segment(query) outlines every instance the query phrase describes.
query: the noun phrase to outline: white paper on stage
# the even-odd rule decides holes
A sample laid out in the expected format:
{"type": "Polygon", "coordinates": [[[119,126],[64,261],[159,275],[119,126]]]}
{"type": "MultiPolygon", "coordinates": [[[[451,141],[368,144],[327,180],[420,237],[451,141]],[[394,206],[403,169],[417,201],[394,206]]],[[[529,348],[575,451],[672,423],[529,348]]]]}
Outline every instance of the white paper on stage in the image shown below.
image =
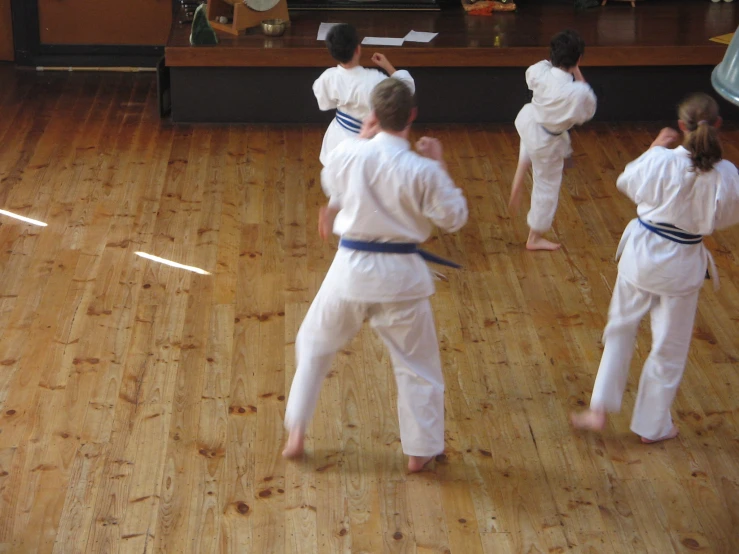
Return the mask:
{"type": "Polygon", "coordinates": [[[365,45],[386,46],[402,46],[405,39],[401,38],[373,37],[372,37],[365,37],[361,44],[365,45]]]}
{"type": "Polygon", "coordinates": [[[328,33],[331,28],[341,23],[321,23],[318,32],[317,36],[317,40],[321,41],[325,41],[328,33]]]}
{"type": "Polygon", "coordinates": [[[438,34],[438,33],[410,31],[404,38],[404,41],[411,42],[427,43],[434,39],[438,34]]]}

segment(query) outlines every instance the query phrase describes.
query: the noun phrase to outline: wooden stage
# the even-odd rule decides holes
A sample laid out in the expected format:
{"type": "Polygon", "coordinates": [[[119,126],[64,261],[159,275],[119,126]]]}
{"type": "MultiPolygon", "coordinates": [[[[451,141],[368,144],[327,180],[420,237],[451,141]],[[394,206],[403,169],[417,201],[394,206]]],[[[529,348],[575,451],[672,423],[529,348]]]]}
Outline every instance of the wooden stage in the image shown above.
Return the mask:
{"type": "MultiPolygon", "coordinates": [[[[403,47],[380,48],[398,68],[409,68],[416,80],[421,119],[428,122],[511,122],[528,96],[523,73],[526,67],[548,56],[549,39],[560,30],[573,27],[582,34],[587,44],[583,70],[599,97],[599,120],[655,120],[672,118],[673,107],[686,93],[698,90],[710,91],[710,71],[722,60],[726,47],[710,41],[711,37],[733,32],[739,24],[739,12],[734,4],[689,0],[647,0],[634,8],[618,2],[577,14],[569,4],[522,3],[517,13],[498,13],[491,17],[467,16],[460,7],[439,12],[391,12],[313,11],[291,12],[292,26],[283,37],[269,38],[256,29],[238,38],[219,32],[220,45],[209,47],[190,47],[188,26],[174,25],[166,51],[166,62],[172,79],[172,114],[175,121],[245,122],[324,122],[332,116],[317,111],[310,87],[324,68],[334,65],[323,44],[315,38],[320,22],[342,21],[354,24],[362,36],[402,37],[410,30],[439,32],[439,36],[429,44],[406,43],[403,47]]],[[[366,47],[364,63],[369,65],[373,48],[366,47]]],[[[738,112],[725,105],[727,116],[735,117],[738,112]]]]}
{"type": "MultiPolygon", "coordinates": [[[[429,472],[408,476],[399,442],[394,384],[387,354],[368,329],[345,348],[325,385],[301,464],[282,460],[284,402],[293,376],[295,334],[335,252],[336,243],[322,244],[316,231],[318,207],[325,201],[318,182],[322,126],[174,125],[158,117],[155,79],[148,74],[18,73],[0,65],[0,208],[49,223],[37,228],[0,215],[0,552],[26,553],[383,553],[708,553],[739,553],[739,228],[706,239],[720,269],[722,290],[703,289],[686,375],[674,407],[679,439],[647,447],[627,430],[639,371],[649,349],[648,327],[641,333],[622,413],[613,418],[604,436],[573,433],[567,414],[587,404],[601,352],[600,339],[617,270],[613,258],[620,234],[635,208],[614,189],[618,172],[649,145],[659,125],[593,123],[572,133],[576,165],[565,177],[554,233],[565,247],[557,253],[525,252],[526,218],[506,216],[507,195],[516,164],[518,138],[510,125],[435,126],[417,129],[442,139],[451,173],[470,201],[471,221],[458,235],[434,235],[429,248],[464,263],[463,271],[448,271],[434,299],[446,381],[446,451],[429,472]],[[203,276],[145,260],[135,253],[144,252],[209,271],[203,276]]],[[[739,164],[739,130],[725,129],[726,157],[739,164]]]]}

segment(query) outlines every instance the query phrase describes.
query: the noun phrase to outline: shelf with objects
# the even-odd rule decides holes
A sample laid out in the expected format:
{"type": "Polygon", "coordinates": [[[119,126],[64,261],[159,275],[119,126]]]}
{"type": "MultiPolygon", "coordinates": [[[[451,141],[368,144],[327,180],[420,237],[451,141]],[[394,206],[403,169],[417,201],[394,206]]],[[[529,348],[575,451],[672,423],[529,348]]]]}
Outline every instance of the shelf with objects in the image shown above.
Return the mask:
{"type": "Polygon", "coordinates": [[[207,14],[211,25],[215,30],[224,32],[234,35],[238,35],[249,29],[259,27],[263,21],[277,20],[289,26],[290,19],[287,0],[209,0],[207,8],[207,14]]]}
{"type": "Polygon", "coordinates": [[[373,52],[385,54],[396,67],[410,70],[417,82],[420,121],[465,123],[512,122],[527,92],[524,76],[526,67],[549,56],[549,41],[556,32],[569,28],[579,31],[586,44],[583,69],[599,97],[599,119],[653,120],[673,117],[672,107],[686,91],[710,89],[710,71],[722,59],[726,46],[709,39],[734,31],[739,23],[739,14],[725,10],[733,5],[677,0],[646,2],[635,10],[621,4],[577,12],[570,3],[516,2],[516,11],[505,11],[477,2],[465,10],[459,0],[455,7],[438,10],[381,11],[337,10],[289,10],[290,25],[280,37],[265,36],[258,26],[237,34],[217,30],[218,45],[191,47],[189,25],[174,24],[166,52],[166,63],[172,75],[173,118],[178,121],[194,121],[295,123],[324,122],[329,116],[317,110],[310,88],[323,69],[335,65],[318,33],[322,23],[349,23],[364,37],[404,37],[411,31],[434,33],[434,39],[426,43],[397,40],[398,46],[364,46],[361,63],[370,67],[373,52]],[[642,94],[646,86],[655,94],[642,94]]]}

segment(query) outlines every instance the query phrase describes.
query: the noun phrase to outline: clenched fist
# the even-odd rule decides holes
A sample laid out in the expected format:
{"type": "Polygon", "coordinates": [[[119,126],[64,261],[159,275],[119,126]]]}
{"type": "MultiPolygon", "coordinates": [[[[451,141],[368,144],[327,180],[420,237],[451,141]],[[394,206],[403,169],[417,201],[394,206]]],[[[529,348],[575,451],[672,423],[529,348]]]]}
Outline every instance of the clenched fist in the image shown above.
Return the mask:
{"type": "Polygon", "coordinates": [[[441,142],[437,139],[429,137],[421,137],[416,144],[416,149],[422,156],[443,162],[443,148],[441,142]]]}
{"type": "Polygon", "coordinates": [[[669,128],[663,128],[657,137],[654,141],[651,146],[654,147],[654,146],[669,147],[675,143],[679,141],[680,136],[678,132],[673,129],[669,128]]]}

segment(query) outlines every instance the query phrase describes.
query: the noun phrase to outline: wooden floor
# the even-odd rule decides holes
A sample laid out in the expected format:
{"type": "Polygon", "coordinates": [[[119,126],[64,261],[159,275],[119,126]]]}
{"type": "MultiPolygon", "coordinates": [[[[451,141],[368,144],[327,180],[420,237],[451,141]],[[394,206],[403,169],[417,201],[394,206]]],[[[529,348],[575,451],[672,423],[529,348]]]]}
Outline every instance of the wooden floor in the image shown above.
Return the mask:
{"type": "MultiPolygon", "coordinates": [[[[303,463],[286,463],[280,456],[284,407],[294,370],[293,338],[331,260],[336,245],[322,245],[315,229],[322,196],[319,184],[320,127],[176,126],[158,120],[152,75],[17,74],[0,67],[0,207],[49,223],[38,228],[2,216],[0,224],[0,552],[265,553],[604,553],[739,552],[739,269],[739,230],[719,233],[707,241],[719,266],[723,288],[703,292],[686,376],[673,410],[682,435],[669,443],[644,447],[628,429],[638,370],[649,348],[648,329],[641,336],[623,410],[602,437],[576,434],[568,426],[567,413],[587,404],[601,350],[600,339],[617,268],[612,260],[619,235],[635,211],[613,186],[622,167],[649,145],[657,126],[595,124],[572,133],[577,165],[565,178],[554,234],[566,245],[561,252],[532,254],[524,251],[525,217],[510,220],[504,208],[517,157],[517,136],[511,126],[425,129],[445,142],[450,170],[470,201],[471,220],[460,234],[434,237],[430,249],[465,263],[465,270],[449,273],[434,299],[447,387],[447,449],[432,471],[407,476],[399,440],[393,380],[387,353],[366,329],[342,354],[324,388],[303,463]],[[199,275],[136,257],[140,251],[205,269],[212,275],[199,275]]],[[[728,158],[739,163],[738,131],[725,131],[728,158]]]]}

